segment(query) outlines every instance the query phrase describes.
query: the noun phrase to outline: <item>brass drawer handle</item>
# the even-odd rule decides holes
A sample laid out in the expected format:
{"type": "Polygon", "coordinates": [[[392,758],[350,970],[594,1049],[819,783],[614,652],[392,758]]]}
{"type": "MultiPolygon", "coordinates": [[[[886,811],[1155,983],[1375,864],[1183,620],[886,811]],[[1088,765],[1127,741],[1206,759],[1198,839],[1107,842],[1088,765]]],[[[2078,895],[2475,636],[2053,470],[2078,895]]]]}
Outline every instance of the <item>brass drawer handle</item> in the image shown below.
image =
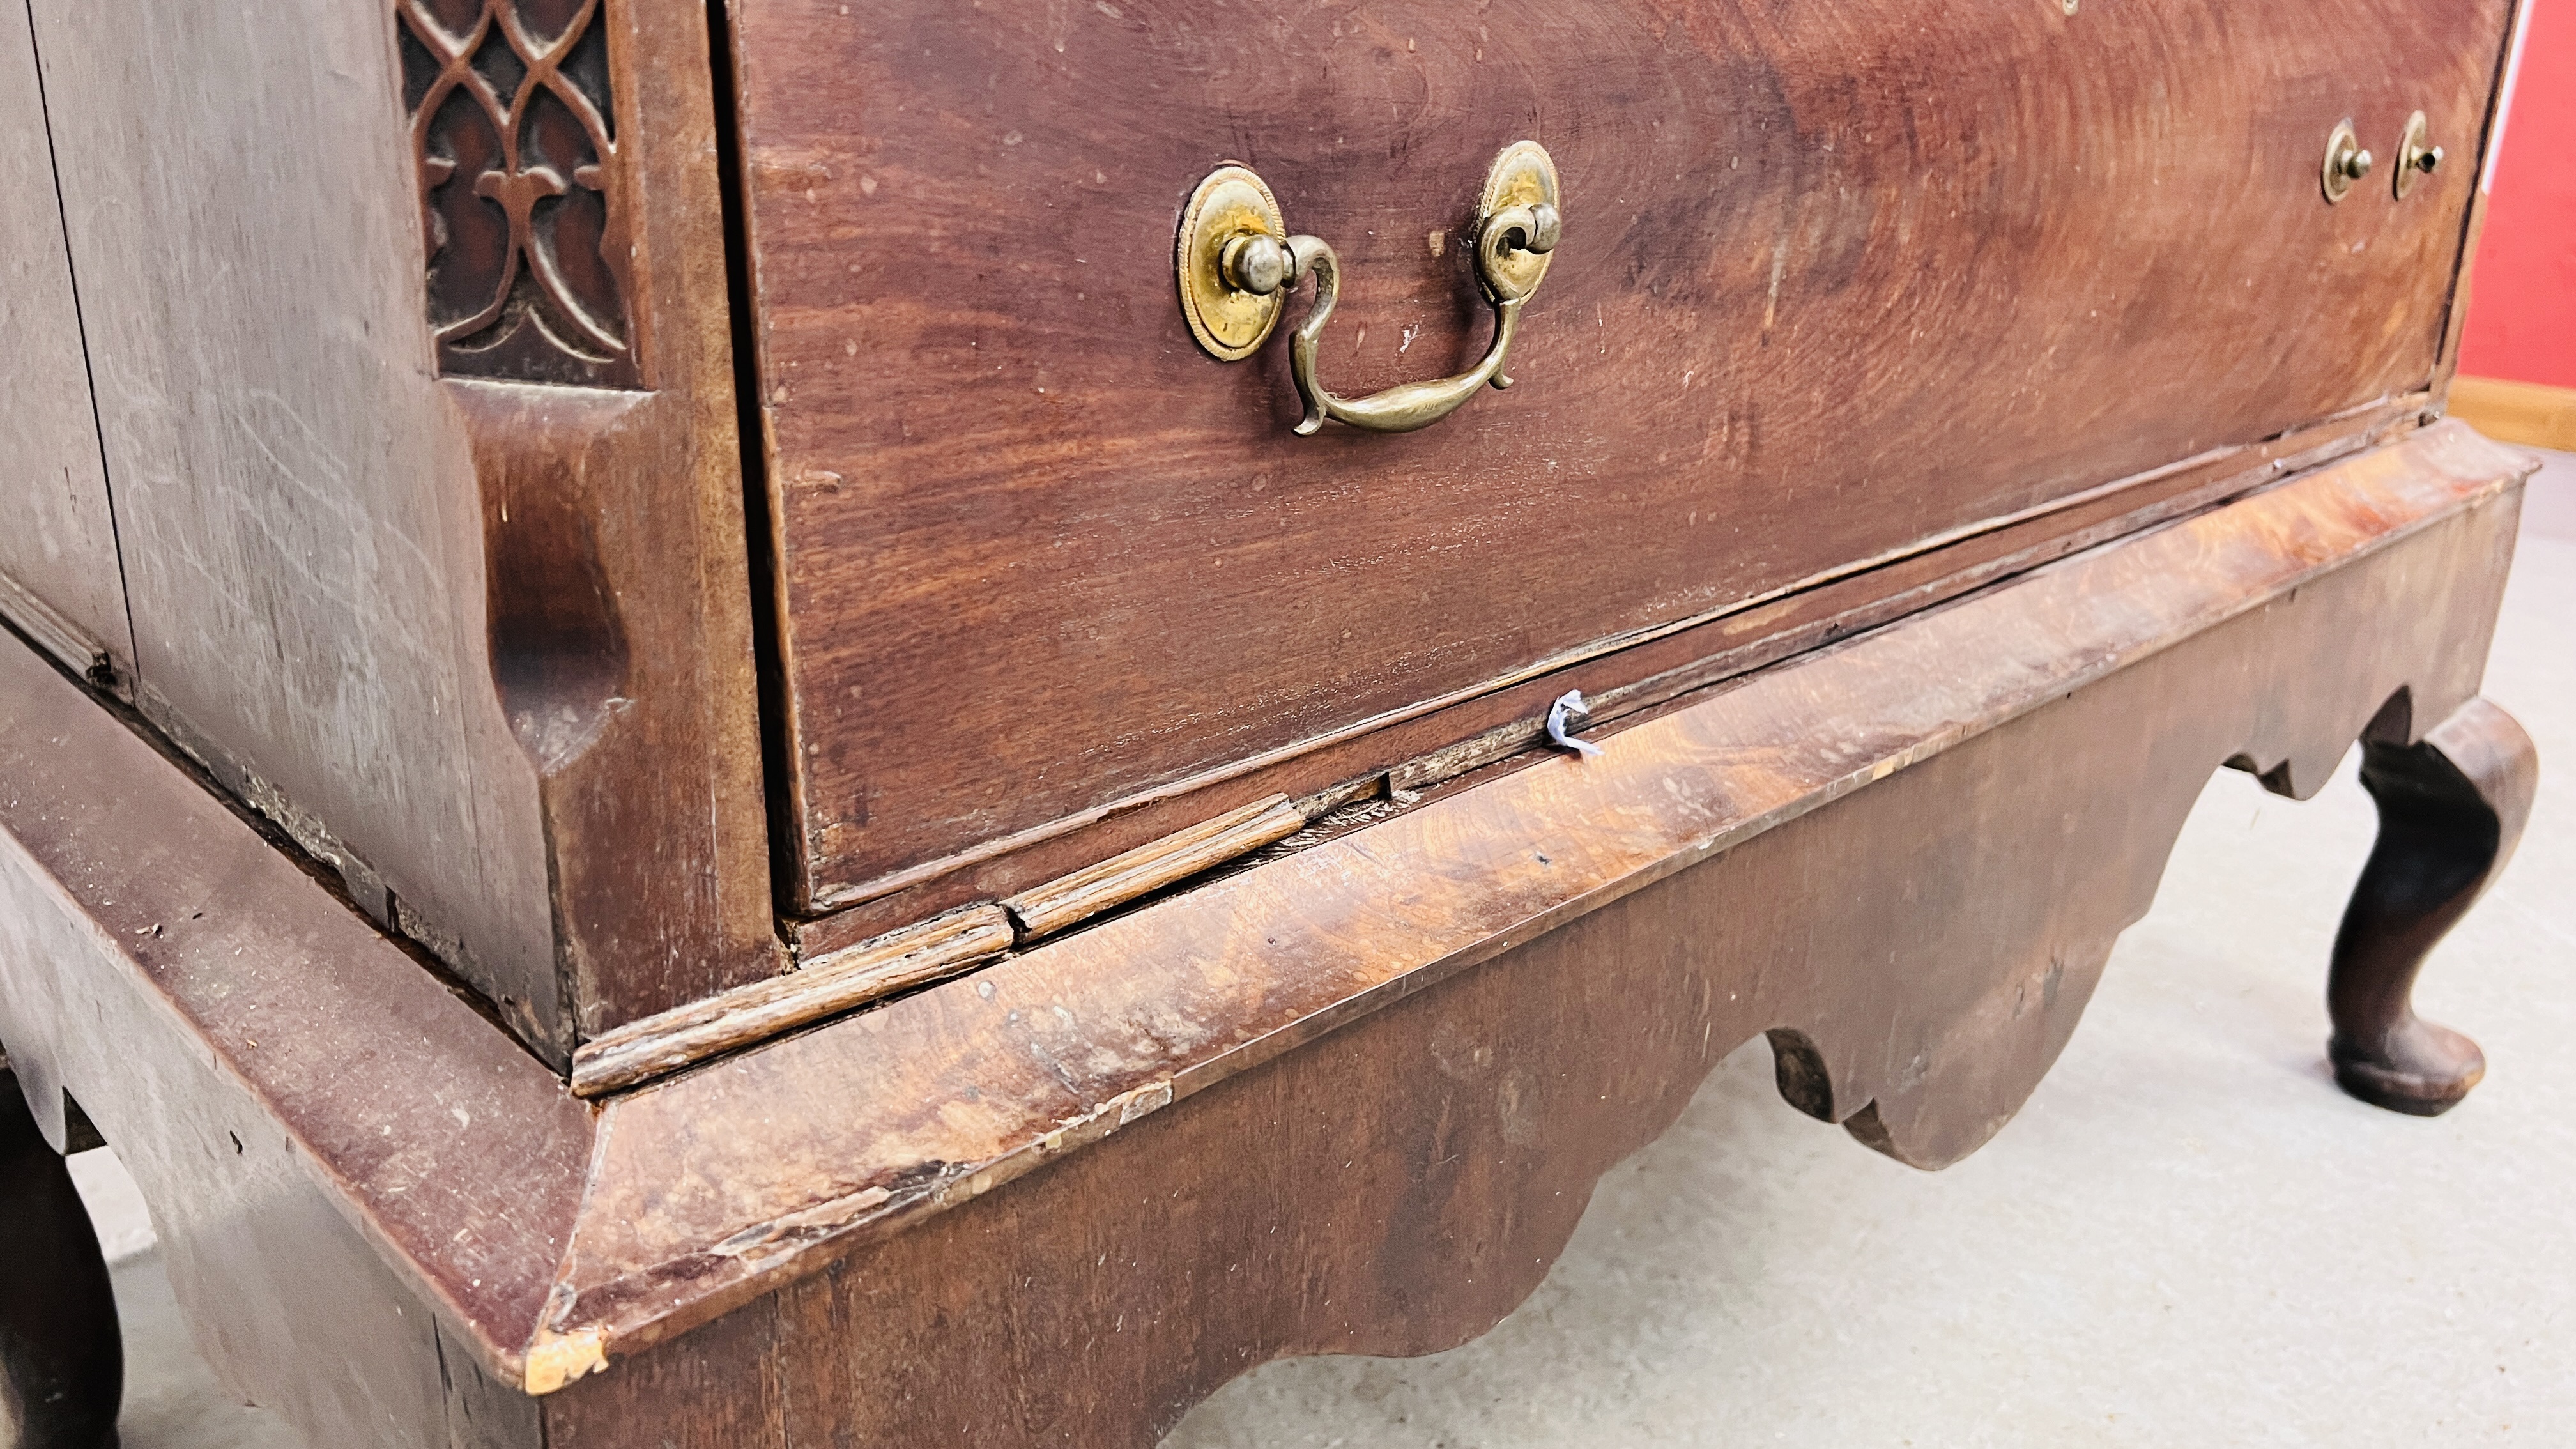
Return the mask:
{"type": "Polygon", "coordinates": [[[1316,300],[1290,340],[1292,371],[1306,410],[1294,431],[1311,436],[1330,418],[1369,431],[1400,432],[1426,427],[1457,409],[1482,387],[1508,388],[1512,380],[1502,372],[1524,306],[1543,278],[1561,233],[1557,178],[1551,159],[1537,143],[1523,140],[1503,149],[1489,171],[1474,233],[1478,280],[1496,314],[1495,332],[1484,358],[1467,372],[1433,381],[1402,384],[1365,397],[1345,398],[1330,392],[1319,379],[1320,336],[1338,301],[1339,261],[1331,246],[1313,235],[1287,235],[1275,199],[1259,177],[1243,166],[1223,166],[1199,183],[1183,216],[1176,257],[1184,313],[1201,345],[1222,361],[1238,360],[1254,352],[1273,330],[1298,279],[1315,278],[1316,300]]]}

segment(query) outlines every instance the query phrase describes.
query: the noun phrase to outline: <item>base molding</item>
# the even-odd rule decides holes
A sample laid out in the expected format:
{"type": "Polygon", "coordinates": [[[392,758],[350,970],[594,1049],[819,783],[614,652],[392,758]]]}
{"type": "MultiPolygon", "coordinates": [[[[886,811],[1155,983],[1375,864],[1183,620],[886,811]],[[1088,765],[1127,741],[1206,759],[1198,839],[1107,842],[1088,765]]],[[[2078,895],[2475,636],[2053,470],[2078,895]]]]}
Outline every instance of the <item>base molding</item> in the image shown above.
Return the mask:
{"type": "MultiPolygon", "coordinates": [[[[2293,797],[2312,793],[2375,720],[2388,748],[2411,748],[2474,699],[2513,544],[2521,458],[2452,421],[1621,722],[1598,757],[1518,756],[1430,790],[1402,811],[1060,935],[964,976],[588,1105],[26,650],[0,659],[0,1032],[39,1116],[73,1092],[128,1161],[163,1223],[181,1303],[228,1383],[281,1411],[315,1442],[502,1449],[781,1444],[1145,1446],[1200,1397],[1262,1360],[1311,1352],[1426,1353],[1482,1333],[1542,1280],[1604,1171],[1660,1133],[1734,1044],[1770,1032],[1789,1101],[1918,1167],[1953,1162],[2002,1127],[2058,1055],[2119,932],[2145,912],[2184,818],[2213,769],[2234,764],[2293,797]]],[[[2417,954],[2369,952],[2351,980],[2372,992],[2410,978],[2417,954]]],[[[2512,738],[2496,726],[2433,741],[2463,771],[2512,738]]],[[[2441,913],[2397,902],[2410,932],[2441,913]]]]}
{"type": "MultiPolygon", "coordinates": [[[[1602,762],[1558,760],[1448,798],[1441,839],[1464,880],[1494,880],[1517,858],[1576,875],[1603,863],[1545,803],[1598,765],[1664,753],[1670,789],[1603,796],[1577,817],[1634,845],[1656,794],[1707,799],[1714,850],[1566,919],[1534,914],[1466,968],[1389,981],[1368,1011],[1132,1121],[1121,1112],[1088,1144],[1015,1177],[966,1173],[940,1207],[886,1233],[848,1232],[829,1265],[542,1401],[554,1449],[643,1443],[718,1384],[735,1386],[724,1431],[789,1446],[971,1442],[1146,1449],[1204,1395],[1260,1361],[1309,1353],[1419,1356],[1478,1337],[1536,1288],[1576,1227],[1599,1176],[1663,1132],[1734,1045],[1768,1031],[1789,1102],[1905,1162],[1935,1168],[1970,1152],[2008,1122],[2067,1042],[2119,933],[2146,913],[2182,825],[2213,771],[2233,765],[2294,799],[2314,794],[2358,737],[2469,761],[2475,743],[2529,767],[2507,722],[2473,695],[2511,544],[2512,496],[2473,489],[2407,522],[2405,477],[2449,446],[2436,439],[2308,479],[1867,640],[1672,716],[1675,731],[1611,734],[1602,762]],[[2224,617],[2118,649],[2103,638],[2218,576],[2299,558],[2224,617]],[[2066,665],[2081,677],[1999,715],[1958,710],[1954,692],[2001,662],[2066,665]],[[1902,745],[1853,777],[1816,769],[1907,694],[1931,699],[1902,745]],[[2375,543],[2344,549],[2327,520],[2368,498],[2375,543]],[[1787,798],[1813,801],[1737,838],[1724,820],[1787,798]],[[2010,621],[2023,607],[2055,634],[2044,651],[2010,621]]],[[[1275,990],[1296,975],[1471,915],[1442,879],[1373,881],[1346,910],[1326,903],[1323,874],[1258,905],[1240,885],[1235,910],[1287,953],[1275,990]]],[[[726,1090],[917,1103],[943,1084],[884,1059],[825,1061],[829,1031],[804,1038],[804,1070],[705,1083],[699,1112],[726,1090]]],[[[2426,912],[2368,908],[2343,979],[2366,995],[2410,986],[2426,912]]],[[[641,1142],[685,1131],[683,1078],[611,1131],[641,1142]]],[[[1117,1039],[1060,976],[1047,984],[1091,1042],[1117,1039]]],[[[1079,1073],[1098,1061],[1049,1036],[1049,1056],[1079,1073]]],[[[1208,959],[1233,938],[1216,929],[1174,953],[1208,959]]],[[[2392,1007],[2346,1007],[2343,1024],[2412,1017],[2392,1007]]],[[[1006,975],[997,1006],[1051,999],[1006,975]]],[[[958,1108],[911,1118],[917,1142],[958,1108]]],[[[1003,1075],[966,1073],[989,1101],[1003,1075]]],[[[611,1194],[593,1212],[637,1217],[611,1194]]]]}

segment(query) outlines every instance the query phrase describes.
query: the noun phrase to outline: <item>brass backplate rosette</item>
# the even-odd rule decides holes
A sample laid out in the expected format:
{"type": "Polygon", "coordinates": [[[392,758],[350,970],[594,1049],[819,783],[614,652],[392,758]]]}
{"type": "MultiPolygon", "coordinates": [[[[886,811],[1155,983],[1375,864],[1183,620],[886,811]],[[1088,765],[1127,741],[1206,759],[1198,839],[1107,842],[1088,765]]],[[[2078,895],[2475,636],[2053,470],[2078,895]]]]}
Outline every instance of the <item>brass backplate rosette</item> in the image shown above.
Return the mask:
{"type": "Polygon", "coordinates": [[[2321,188],[2328,203],[2339,203],[2348,195],[2356,182],[2369,171],[2372,162],[2368,153],[2362,150],[2352,121],[2348,117],[2335,126],[2329,134],[2320,173],[2321,188]]]}
{"type": "Polygon", "coordinates": [[[2392,173],[2392,190],[2397,199],[2403,200],[2419,180],[2432,173],[2442,160],[2440,149],[2431,144],[2429,125],[2425,112],[2417,110],[2410,115],[2403,130],[2392,173]]]}
{"type": "MultiPolygon", "coordinates": [[[[1515,205],[1545,205],[1562,210],[1557,173],[1548,152],[1535,141],[1521,140],[1504,147],[1491,165],[1480,200],[1479,227],[1497,212],[1515,205]]],[[[1492,260],[1496,283],[1508,287],[1510,295],[1526,297],[1534,291],[1548,269],[1553,253],[1514,249],[1492,260]]]]}
{"type": "Polygon", "coordinates": [[[1181,217],[1176,244],[1176,271],[1184,315],[1198,343],[1214,357],[1226,361],[1242,360],[1258,349],[1275,327],[1287,302],[1287,288],[1260,295],[1232,287],[1222,273],[1221,259],[1225,244],[1241,236],[1265,234],[1285,239],[1284,220],[1278,202],[1259,176],[1239,164],[1229,163],[1208,174],[1194,190],[1181,217]]]}

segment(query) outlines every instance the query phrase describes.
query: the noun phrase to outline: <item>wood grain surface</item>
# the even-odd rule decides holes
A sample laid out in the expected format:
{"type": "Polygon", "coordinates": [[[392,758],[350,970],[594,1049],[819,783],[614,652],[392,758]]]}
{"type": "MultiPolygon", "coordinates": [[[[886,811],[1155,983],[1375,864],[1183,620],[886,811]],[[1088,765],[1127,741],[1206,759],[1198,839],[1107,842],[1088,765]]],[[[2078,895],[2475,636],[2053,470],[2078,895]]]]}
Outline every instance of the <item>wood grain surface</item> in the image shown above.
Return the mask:
{"type": "Polygon", "coordinates": [[[458,967],[543,1040],[561,1015],[545,915],[543,831],[523,784],[516,810],[492,767],[515,753],[480,659],[479,620],[456,606],[482,594],[469,453],[428,372],[417,294],[418,223],[411,216],[386,18],[370,9],[313,5],[246,27],[236,7],[196,1],[86,5],[41,0],[34,14],[105,445],[126,554],[140,703],[150,717],[348,878],[352,892],[389,922],[388,887],[453,938],[458,967]],[[244,145],[245,137],[333,137],[330,145],[244,145]]]}
{"type": "Polygon", "coordinates": [[[1931,549],[1887,560],[1857,561],[1678,629],[1645,631],[1615,654],[1540,669],[1506,687],[1429,700],[1315,742],[1243,760],[1101,810],[1059,821],[956,867],[924,871],[917,882],[881,898],[785,925],[805,957],[839,949],[931,913],[1010,895],[1196,823],[1207,814],[1271,792],[1288,792],[1310,805],[1420,788],[1524,748],[1540,738],[1548,703],[1569,687],[1582,688],[1597,721],[1608,723],[1956,597],[2102,542],[2169,521],[2403,434],[2418,425],[2435,398],[2415,393],[2250,447],[2225,449],[2044,506],[2036,515],[2002,520],[1931,549]]]}
{"type": "Polygon", "coordinates": [[[1934,25],[1890,0],[1817,8],[1341,5],[1273,17],[1192,0],[965,10],[908,0],[622,0],[605,12],[636,391],[439,380],[422,303],[424,244],[387,8],[32,0],[31,77],[0,108],[50,141],[0,140],[0,179],[60,187],[54,292],[40,204],[0,222],[4,341],[59,394],[86,330],[97,490],[57,406],[0,426],[0,459],[69,460],[51,521],[0,550],[10,587],[100,639],[118,685],[253,818],[13,641],[0,637],[0,1032],[49,1141],[74,1090],[153,1199],[182,1305],[222,1377],[324,1442],[431,1448],[853,1442],[1142,1444],[1232,1373],[1288,1352],[1425,1352],[1482,1331],[1537,1283],[1600,1172],[1660,1130],[1733,1043],[1768,1031],[1788,1100],[1917,1166],[1951,1162],[1999,1129],[2054,1058],[2209,769],[2232,762],[2302,794],[2375,717],[2383,753],[2468,718],[2510,547],[2522,459],[2438,424],[2470,177],[2325,205],[2313,188],[2324,129],[2349,114],[2383,153],[2412,108],[2461,156],[2482,142],[2507,0],[1991,7],[1934,25]],[[1349,391],[1455,369],[1483,346],[1458,230],[1492,150],[1523,134],[1547,143],[1567,181],[1567,238],[1513,358],[1519,385],[1420,435],[1299,439],[1281,358],[1222,367],[1189,345],[1166,270],[1177,202],[1220,159],[1251,163],[1349,269],[1327,372],[1349,391]],[[972,953],[841,957],[812,982],[922,988],[823,1025],[777,980],[750,599],[774,571],[787,903],[808,956],[976,897],[1017,902],[1021,953],[987,905],[972,953]],[[1251,814],[1226,850],[1305,820],[1285,794],[1353,809],[1196,887],[1157,897],[1199,826],[1251,814]],[[768,559],[747,555],[729,327],[752,355],[768,559]],[[1603,702],[1597,761],[1531,755],[1526,722],[1570,684],[1603,702]],[[601,1037],[665,1075],[590,1104],[558,1073],[601,1037]],[[88,596],[121,545],[129,620],[88,596]],[[748,231],[731,300],[723,219],[737,200],[748,231]],[[651,1021],[722,1038],[673,1057],[651,1021]]]}
{"type": "Polygon", "coordinates": [[[218,0],[38,1],[33,10],[129,576],[139,703],[150,720],[341,875],[370,913],[430,948],[537,1051],[562,1065],[577,1037],[775,969],[718,193],[702,6],[678,0],[620,0],[608,39],[626,112],[618,182],[637,202],[635,322],[651,393],[440,381],[423,297],[424,239],[390,6],[299,1],[252,18],[218,0]]]}
{"type": "Polygon", "coordinates": [[[0,648],[0,1038],[48,1140],[64,1145],[63,1092],[71,1089],[145,1193],[182,1314],[224,1386],[277,1411],[318,1444],[450,1449],[442,1385],[471,1383],[476,1364],[515,1385],[491,1345],[522,1342],[546,1292],[542,1266],[560,1255],[582,1185],[593,1125],[559,1079],[222,802],[24,648],[0,648]]]}
{"type": "Polygon", "coordinates": [[[447,389],[473,440],[479,488],[491,668],[522,752],[537,765],[552,868],[558,974],[571,1011],[566,1042],[777,972],[786,960],[775,930],[741,468],[706,6],[691,0],[623,0],[604,9],[631,234],[635,339],[648,394],[530,385],[451,383],[447,389]]]}
{"type": "MultiPolygon", "coordinates": [[[[545,1402],[549,1445],[984,1444],[1144,1449],[1199,1397],[1261,1360],[1300,1353],[1423,1354],[1486,1330],[1535,1286],[1578,1222],[1595,1178],[1665,1128],[1735,1043],[1769,1030],[1789,1100],[1917,1166],[1947,1163],[2000,1128],[2065,1043],[2117,933],[2149,908],[2168,851],[2212,770],[2235,761],[2291,794],[2311,794],[2392,694],[2445,715],[2475,687],[2516,519],[2513,494],[2465,476],[2511,462],[2454,434],[2431,473],[2382,457],[2331,487],[2287,489],[1851,644],[1609,739],[1601,761],[1547,763],[1175,901],[1146,956],[1118,921],[887,1011],[875,1033],[817,1034],[613,1106],[604,1129],[602,1186],[668,1147],[722,1095],[887,1103],[880,1161],[923,1152],[881,1204],[860,1193],[719,1241],[693,1268],[842,1231],[862,1244],[821,1272],[780,1265],[777,1291],[545,1402]],[[890,1050],[915,1002],[919,1031],[981,1017],[1024,1051],[912,1072],[890,1050]],[[1022,1159],[952,1159],[970,1120],[1032,1145],[1022,1159]],[[1110,964],[1173,963],[1134,996],[1105,995],[1110,964]],[[881,1236],[862,1225],[904,1216],[907,1195],[931,1218],[881,1236]],[[1033,1056],[1075,1073],[1069,1085],[1012,1066],[1033,1056]],[[1261,1029],[1326,1001],[1300,1028],[1261,1029]]],[[[574,1258],[616,1253],[678,1225],[684,1196],[600,1193],[587,1204],[574,1258]]],[[[707,1177],[705,1228],[757,1209],[741,1170],[707,1177]]],[[[788,1172],[818,1196],[869,1182],[836,1153],[828,1186],[800,1154],[788,1172]]]]}
{"type": "Polygon", "coordinates": [[[2075,552],[2183,516],[2414,429],[2438,400],[2430,394],[2411,394],[2252,446],[2222,449],[1977,528],[1929,550],[1847,564],[1701,620],[1639,632],[1613,654],[1538,666],[1516,683],[1423,701],[1329,737],[1246,759],[971,852],[965,863],[923,870],[913,884],[867,903],[784,923],[804,957],[836,950],[936,912],[1012,894],[1188,827],[1215,811],[1283,791],[1309,804],[1419,788],[1524,748],[1541,737],[1548,702],[1570,687],[1583,689],[1597,721],[1607,723],[1962,595],[2075,552]]]}
{"type": "Polygon", "coordinates": [[[1270,796],[1004,900],[1023,942],[1062,931],[1091,917],[1287,837],[1308,825],[1307,817],[1284,796],[1270,796]]]}
{"type": "MultiPolygon", "coordinates": [[[[2262,656],[2217,651],[2266,685],[2178,673],[2164,707],[2124,693],[2182,757],[2230,738],[2165,804],[2175,827],[2208,770],[2241,752],[2312,791],[2383,703],[2401,688],[2442,715],[2474,692],[2511,539],[2512,488],[2529,461],[2449,422],[2309,477],[1780,666],[1608,737],[1601,760],[1551,759],[1080,932],[828,1029],[780,1041],[613,1100],[550,1322],[554,1333],[600,1333],[613,1353],[803,1271],[806,1257],[963,1201],[1127,1122],[1827,804],[2143,662],[2160,650],[2311,587],[2328,569],[2432,528],[2408,559],[2359,576],[2391,597],[2309,612],[2262,656]],[[672,1187],[673,1159],[691,1164],[684,1191],[672,1187]]],[[[2145,906],[2167,834],[2115,892],[2033,842],[2005,849],[1996,878],[1907,904],[1918,932],[1961,930],[1955,975],[1829,950],[1811,978],[1825,991],[1856,974],[1872,995],[1806,1020],[1792,1002],[1736,1035],[1783,1026],[1826,1041],[1837,1010],[1862,1010],[1873,1024],[1818,1062],[1839,1120],[1874,1102],[1889,1151],[1929,1166],[1952,1160],[1993,1131],[2054,1052],[1961,1041],[1941,1092],[1875,1031],[1915,1033],[1925,1049],[1976,1030],[2006,960],[1967,947],[1981,930],[2009,941],[2008,913],[2145,906]]],[[[1840,816],[1859,839],[1880,828],[1929,856],[1979,855],[1973,836],[1929,837],[1923,824],[1869,826],[1866,810],[1840,816]]],[[[2064,940],[2063,971],[2082,977],[2130,917],[2111,913],[2064,940]]],[[[1857,902],[1803,916],[1783,909],[1776,927],[1834,934],[1857,902]]],[[[1874,877],[1834,868],[1846,895],[1874,877]]],[[[2082,767],[2116,775],[2111,759],[2084,755],[2082,767]]]]}
{"type": "Polygon", "coordinates": [[[2576,389],[2500,379],[2464,377],[2455,380],[2451,410],[2489,435],[2503,441],[2565,451],[2576,451],[2576,389]]]}
{"type": "Polygon", "coordinates": [[[2384,150],[2416,106],[2469,155],[2483,127],[2508,5],[2339,0],[2330,12],[2169,0],[2061,11],[2043,4],[1978,7],[1933,26],[1897,2],[1771,13],[1757,7],[1333,5],[1281,15],[1182,1],[969,10],[903,1],[741,0],[734,14],[762,390],[778,524],[802,899],[827,907],[865,899],[944,859],[1590,645],[2225,445],[2251,443],[2431,381],[2471,183],[2465,167],[2398,202],[2376,183],[2330,208],[2315,183],[2325,133],[2347,114],[2384,150]],[[1492,153],[1522,135],[1547,144],[1566,184],[1566,235],[1513,358],[1519,384],[1418,435],[1299,438],[1282,359],[1221,366],[1193,347],[1173,297],[1169,243],[1180,200],[1220,160],[1247,162],[1278,192],[1290,224],[1334,243],[1348,277],[1327,374],[1349,391],[1457,369],[1484,345],[1457,235],[1492,153]]]}
{"type": "Polygon", "coordinates": [[[0,401],[0,502],[9,514],[0,534],[0,615],[83,673],[113,687],[118,673],[130,671],[132,650],[114,527],[64,231],[33,38],[25,8],[0,5],[0,194],[10,198],[0,209],[0,401]]]}
{"type": "Polygon", "coordinates": [[[1790,1099],[1923,1166],[1953,1160],[2000,1127],[2062,1045],[2114,935],[2145,908],[2175,830],[2210,769],[2232,760],[2305,794],[2392,695],[2437,719],[2473,694],[2511,545],[2521,458],[2450,424],[1765,671],[1599,736],[1608,753],[1462,777],[1389,819],[1076,930],[971,975],[587,1107],[246,825],[25,650],[0,653],[0,1036],[38,1105],[75,1091],[164,1213],[183,1305],[228,1376],[325,1442],[505,1445],[953,1442],[1137,1444],[1231,1374],[1281,1352],[1423,1352],[1480,1331],[1538,1281],[1599,1172],[1658,1131],[1734,1041],[1772,1031],[1790,1099]],[[563,1386],[533,1407],[505,1389],[563,1386]]]}
{"type": "Polygon", "coordinates": [[[1009,948],[1015,939],[1012,918],[999,906],[982,906],[938,917],[867,943],[801,962],[794,971],[737,987],[623,1025],[585,1041],[574,1053],[570,1084],[575,1096],[592,1097],[619,1090],[875,1001],[961,973],[1009,948]]]}

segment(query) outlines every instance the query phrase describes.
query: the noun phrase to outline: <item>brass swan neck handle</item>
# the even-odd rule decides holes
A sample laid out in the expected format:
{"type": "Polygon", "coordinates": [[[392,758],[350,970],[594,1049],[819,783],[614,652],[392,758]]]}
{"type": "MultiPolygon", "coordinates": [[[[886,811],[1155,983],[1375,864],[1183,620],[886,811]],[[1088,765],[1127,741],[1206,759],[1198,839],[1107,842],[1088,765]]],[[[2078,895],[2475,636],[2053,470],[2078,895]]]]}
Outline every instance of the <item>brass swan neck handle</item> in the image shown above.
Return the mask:
{"type": "Polygon", "coordinates": [[[1331,245],[1312,235],[1285,236],[1267,187],[1245,168],[1224,167],[1203,181],[1183,219],[1179,256],[1184,311],[1203,346],[1225,361],[1249,355],[1274,327],[1286,296],[1303,277],[1315,278],[1315,301],[1290,340],[1292,372],[1305,406],[1296,433],[1311,436],[1330,418],[1367,431],[1402,432],[1425,427],[1455,411],[1482,387],[1508,388],[1512,380],[1503,371],[1522,310],[1544,276],[1562,229],[1553,164],[1537,143],[1524,141],[1503,150],[1489,174],[1474,238],[1478,280],[1495,312],[1495,332],[1483,358],[1466,372],[1433,381],[1406,383],[1363,397],[1346,398],[1329,391],[1319,378],[1320,337],[1338,302],[1339,260],[1331,245]]]}
{"type": "Polygon", "coordinates": [[[1306,412],[1294,430],[1301,435],[1314,435],[1328,418],[1370,431],[1401,432],[1428,426],[1462,405],[1481,387],[1509,388],[1512,380],[1501,372],[1533,282],[1523,283],[1505,265],[1516,251],[1543,254],[1553,251],[1562,229],[1555,206],[1541,203],[1507,207],[1482,221],[1477,239],[1479,279],[1496,313],[1495,333],[1482,361],[1464,373],[1433,381],[1402,384],[1364,397],[1347,399],[1326,389],[1318,374],[1321,335],[1338,302],[1339,260],[1331,245],[1312,235],[1291,236],[1283,242],[1268,236],[1242,237],[1228,244],[1223,259],[1228,281],[1255,294],[1290,288],[1308,275],[1316,279],[1316,300],[1290,340],[1292,369],[1306,412]]]}

